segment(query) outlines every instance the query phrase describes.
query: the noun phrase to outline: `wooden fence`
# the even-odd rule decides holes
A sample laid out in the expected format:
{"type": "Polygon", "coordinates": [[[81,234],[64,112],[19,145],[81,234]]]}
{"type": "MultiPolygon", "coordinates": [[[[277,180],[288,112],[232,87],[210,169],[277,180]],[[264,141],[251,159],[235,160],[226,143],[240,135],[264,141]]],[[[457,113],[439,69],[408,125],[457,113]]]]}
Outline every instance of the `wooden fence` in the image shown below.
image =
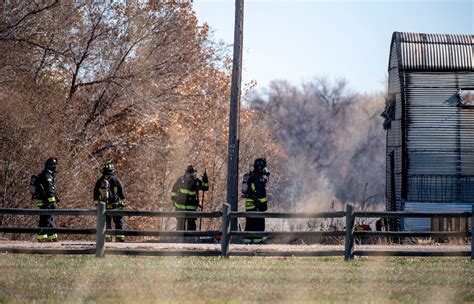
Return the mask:
{"type": "Polygon", "coordinates": [[[374,212],[354,211],[353,205],[347,204],[346,211],[332,212],[305,213],[267,212],[231,212],[229,204],[223,204],[222,211],[208,212],[177,211],[173,212],[106,210],[105,204],[101,203],[96,210],[49,210],[0,208],[0,214],[23,215],[59,215],[96,216],[96,228],[50,228],[0,227],[0,232],[7,233],[37,233],[42,230],[50,233],[96,235],[96,241],[95,248],[80,249],[24,248],[0,248],[1,252],[48,254],[95,254],[98,258],[108,254],[116,255],[186,256],[293,256],[343,256],[346,261],[352,260],[354,256],[469,256],[474,260],[474,243],[472,239],[472,230],[474,226],[474,204],[471,212],[454,213],[450,212],[435,213],[419,212],[374,212]],[[260,251],[256,252],[248,251],[230,251],[231,239],[235,240],[246,237],[283,237],[285,236],[341,237],[345,239],[344,250],[324,251],[260,251]],[[471,231],[452,232],[388,231],[354,231],[355,218],[471,218],[471,231]],[[430,237],[434,238],[471,237],[471,251],[406,251],[354,250],[354,239],[363,237],[382,237],[396,239],[411,237],[430,237]],[[106,229],[106,216],[172,217],[179,218],[221,218],[221,229],[206,231],[168,231],[146,230],[126,230],[106,229]],[[182,238],[189,237],[221,237],[220,250],[153,250],[106,248],[105,235],[148,236],[161,236],[182,238]],[[230,219],[243,217],[250,218],[345,218],[345,229],[338,231],[236,231],[230,230],[230,219]]]}
{"type": "MultiPolygon", "coordinates": [[[[39,215],[62,215],[85,216],[96,216],[99,220],[98,211],[96,210],[65,210],[27,209],[5,208],[0,208],[0,214],[2,215],[6,214],[17,215],[26,215],[30,216],[39,215]]],[[[48,228],[16,227],[0,227],[0,232],[7,233],[38,233],[41,231],[45,231],[49,233],[74,234],[91,235],[97,234],[96,228],[48,228]]],[[[44,254],[96,254],[96,248],[78,249],[41,248],[3,248],[0,250],[4,252],[17,253],[44,254]]]]}

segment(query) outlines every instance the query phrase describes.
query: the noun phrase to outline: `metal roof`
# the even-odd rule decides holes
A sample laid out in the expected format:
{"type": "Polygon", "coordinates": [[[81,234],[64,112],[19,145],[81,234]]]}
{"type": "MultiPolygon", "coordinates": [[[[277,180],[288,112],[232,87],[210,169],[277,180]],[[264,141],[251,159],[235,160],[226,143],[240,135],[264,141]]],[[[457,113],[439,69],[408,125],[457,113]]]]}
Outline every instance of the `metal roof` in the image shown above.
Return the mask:
{"type": "MultiPolygon", "coordinates": [[[[397,52],[398,64],[398,68],[404,70],[474,70],[474,35],[434,34],[394,32],[392,38],[392,43],[391,52],[397,52]]],[[[396,67],[389,63],[389,69],[396,67]]]]}

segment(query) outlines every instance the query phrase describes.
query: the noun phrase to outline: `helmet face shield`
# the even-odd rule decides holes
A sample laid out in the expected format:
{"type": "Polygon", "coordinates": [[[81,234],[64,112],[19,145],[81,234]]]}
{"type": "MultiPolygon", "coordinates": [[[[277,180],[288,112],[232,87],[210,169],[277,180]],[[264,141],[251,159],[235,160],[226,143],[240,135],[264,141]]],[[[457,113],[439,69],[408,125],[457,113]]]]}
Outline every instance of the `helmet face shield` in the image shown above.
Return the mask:
{"type": "Polygon", "coordinates": [[[192,180],[196,178],[196,174],[194,173],[186,173],[185,176],[186,180],[192,180]]]}
{"type": "Polygon", "coordinates": [[[267,168],[266,166],[264,169],[263,167],[262,173],[267,176],[271,175],[270,174],[270,172],[267,168]]]}

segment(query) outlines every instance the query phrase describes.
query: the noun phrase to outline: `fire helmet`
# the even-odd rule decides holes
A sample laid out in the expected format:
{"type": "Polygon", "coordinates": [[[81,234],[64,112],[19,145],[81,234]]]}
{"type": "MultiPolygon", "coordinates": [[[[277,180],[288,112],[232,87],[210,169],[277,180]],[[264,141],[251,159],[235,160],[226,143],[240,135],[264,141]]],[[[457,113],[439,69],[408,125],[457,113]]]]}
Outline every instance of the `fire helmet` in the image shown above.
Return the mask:
{"type": "Polygon", "coordinates": [[[197,171],[197,169],[192,165],[188,165],[185,171],[185,174],[190,174],[192,175],[196,173],[197,171]]]}
{"type": "Polygon", "coordinates": [[[113,163],[110,161],[109,161],[105,163],[101,166],[101,172],[104,174],[113,174],[115,172],[113,163]]]}
{"type": "Polygon", "coordinates": [[[51,157],[47,159],[44,165],[45,168],[54,172],[56,172],[59,165],[58,159],[53,157],[51,157]]]}
{"type": "Polygon", "coordinates": [[[259,158],[254,161],[254,170],[261,172],[267,165],[266,160],[265,158],[259,158]]]}

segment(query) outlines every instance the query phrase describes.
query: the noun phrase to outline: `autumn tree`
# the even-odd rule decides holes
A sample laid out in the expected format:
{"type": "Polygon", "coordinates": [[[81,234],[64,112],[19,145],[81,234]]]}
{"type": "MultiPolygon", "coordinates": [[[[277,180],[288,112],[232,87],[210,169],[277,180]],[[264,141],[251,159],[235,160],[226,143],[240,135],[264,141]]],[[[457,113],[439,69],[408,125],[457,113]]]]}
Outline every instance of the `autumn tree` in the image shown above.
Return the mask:
{"type": "MultiPolygon", "coordinates": [[[[3,169],[0,175],[0,182],[5,190],[0,204],[16,207],[31,207],[27,191],[30,174],[41,170],[43,160],[52,155],[60,157],[61,167],[58,182],[64,208],[92,208],[91,189],[98,174],[97,165],[111,158],[115,162],[119,176],[124,180],[130,208],[150,209],[173,208],[168,199],[171,181],[191,162],[202,168],[211,168],[222,159],[227,135],[225,130],[229,81],[229,72],[219,47],[208,39],[208,25],[200,26],[190,4],[167,4],[151,2],[130,3],[88,2],[68,3],[57,1],[45,1],[32,3],[7,2],[1,7],[0,48],[4,55],[0,60],[0,83],[2,146],[1,154],[3,169]]],[[[77,221],[70,218],[67,223],[77,221]]]]}

